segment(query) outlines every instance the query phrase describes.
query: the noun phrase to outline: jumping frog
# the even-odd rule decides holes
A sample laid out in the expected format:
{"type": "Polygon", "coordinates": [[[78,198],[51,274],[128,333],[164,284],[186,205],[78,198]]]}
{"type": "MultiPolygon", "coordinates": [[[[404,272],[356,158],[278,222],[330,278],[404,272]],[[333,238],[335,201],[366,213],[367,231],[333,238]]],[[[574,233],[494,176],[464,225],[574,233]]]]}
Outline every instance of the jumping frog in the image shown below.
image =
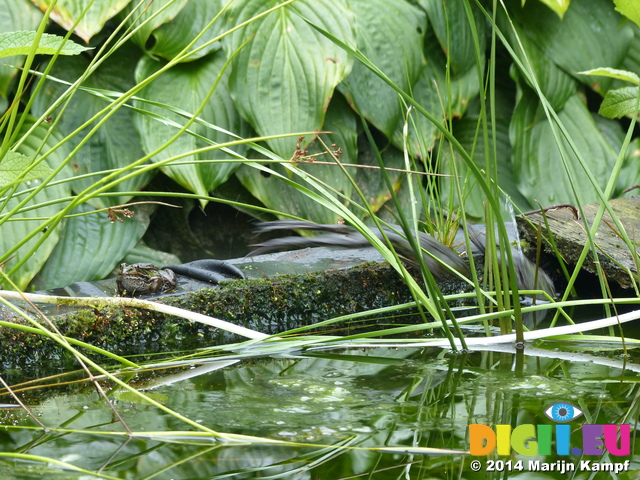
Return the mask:
{"type": "Polygon", "coordinates": [[[161,292],[167,292],[173,290],[176,286],[177,282],[175,274],[171,269],[160,269],[152,264],[145,264],[141,263],[129,265],[123,262],[120,267],[120,274],[116,280],[117,288],[119,295],[124,295],[133,296],[161,292]]]}

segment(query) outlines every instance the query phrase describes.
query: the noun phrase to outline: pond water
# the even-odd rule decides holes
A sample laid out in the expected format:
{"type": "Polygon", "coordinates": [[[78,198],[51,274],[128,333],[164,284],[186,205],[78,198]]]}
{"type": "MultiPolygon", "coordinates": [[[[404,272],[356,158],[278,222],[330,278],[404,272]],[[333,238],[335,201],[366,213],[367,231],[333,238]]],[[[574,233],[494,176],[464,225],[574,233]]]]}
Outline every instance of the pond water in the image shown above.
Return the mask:
{"type": "MultiPolygon", "coordinates": [[[[158,403],[150,404],[124,389],[106,381],[100,381],[112,403],[113,409],[80,374],[68,374],[14,387],[46,431],[21,409],[3,408],[0,432],[0,454],[21,453],[23,459],[1,459],[0,479],[80,478],[169,479],[240,479],[249,478],[326,479],[368,478],[381,479],[467,479],[504,478],[535,479],[640,478],[640,440],[635,435],[640,407],[640,355],[632,350],[589,353],[570,353],[527,346],[524,353],[485,351],[454,353],[440,349],[398,348],[310,350],[275,355],[204,357],[181,366],[149,368],[119,377],[158,403]],[[561,425],[544,414],[551,405],[567,403],[582,411],[569,422],[570,446],[583,448],[582,424],[630,425],[629,455],[558,454],[555,440],[546,453],[541,436],[539,454],[524,453],[469,455],[469,424],[508,425],[513,429],[521,425],[561,425]],[[597,467],[623,469],[616,474],[589,472],[597,467]],[[32,456],[47,458],[51,463],[36,462],[32,456]],[[123,421],[134,435],[126,436],[123,421]],[[218,434],[205,433],[205,427],[218,434]],[[70,465],[85,471],[72,471],[70,465]]],[[[14,399],[4,394],[0,401],[11,404],[14,399]]],[[[624,437],[615,444],[624,447],[624,437]]]]}

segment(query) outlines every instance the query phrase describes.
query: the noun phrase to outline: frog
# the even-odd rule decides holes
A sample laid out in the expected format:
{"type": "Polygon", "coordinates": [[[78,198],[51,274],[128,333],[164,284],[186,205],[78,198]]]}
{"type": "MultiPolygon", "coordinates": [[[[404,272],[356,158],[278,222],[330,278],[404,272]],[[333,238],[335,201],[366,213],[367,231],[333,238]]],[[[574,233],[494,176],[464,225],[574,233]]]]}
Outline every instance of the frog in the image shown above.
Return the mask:
{"type": "Polygon", "coordinates": [[[120,295],[135,296],[153,293],[162,293],[172,291],[177,286],[177,281],[175,273],[169,269],[161,269],[150,263],[144,263],[130,264],[122,263],[120,266],[120,274],[116,280],[117,290],[120,295]]]}

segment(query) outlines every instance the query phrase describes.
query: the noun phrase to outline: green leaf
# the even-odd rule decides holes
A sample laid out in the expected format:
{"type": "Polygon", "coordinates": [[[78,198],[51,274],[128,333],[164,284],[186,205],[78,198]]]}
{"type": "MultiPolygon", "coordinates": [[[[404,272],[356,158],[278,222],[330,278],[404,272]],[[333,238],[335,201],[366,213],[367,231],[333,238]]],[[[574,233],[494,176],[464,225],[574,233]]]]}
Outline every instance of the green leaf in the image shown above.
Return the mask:
{"type": "MultiPolygon", "coordinates": [[[[218,0],[184,0],[174,3],[155,18],[149,26],[145,26],[134,38],[137,44],[150,55],[157,56],[171,60],[186,47],[197,36],[206,28],[208,24],[219,12],[222,8],[222,2],[218,0]]],[[[201,46],[210,41],[222,33],[223,23],[220,19],[204,33],[197,41],[192,50],[201,46]]],[[[156,1],[152,4],[153,9],[145,9],[143,14],[135,24],[139,24],[169,1],[165,0],[164,2],[156,1]]],[[[220,43],[213,43],[190,57],[190,61],[201,57],[220,47],[220,43]]],[[[133,9],[136,2],[132,2],[125,11],[133,9]]],[[[138,19],[138,15],[134,14],[134,19],[138,19]]]]}
{"type": "MultiPolygon", "coordinates": [[[[477,60],[472,31],[463,1],[459,0],[444,2],[440,0],[419,0],[418,2],[426,11],[433,29],[441,47],[442,51],[446,52],[453,72],[461,75],[476,66],[477,60]]],[[[486,45],[485,20],[482,14],[474,4],[470,2],[479,43],[479,50],[483,55],[486,45]]]]}
{"type": "MultiPolygon", "coordinates": [[[[167,59],[172,59],[190,43],[197,36],[206,29],[208,24],[218,13],[222,7],[222,0],[190,0],[174,20],[159,27],[152,35],[155,41],[147,52],[153,55],[157,55],[167,59]]],[[[218,19],[198,40],[191,49],[199,48],[222,33],[223,25],[222,19],[218,19]]],[[[189,56],[189,60],[195,60],[221,47],[218,41],[201,49],[197,53],[189,56]]]]}
{"type": "Polygon", "coordinates": [[[640,6],[636,0],[614,0],[615,8],[616,10],[639,26],[640,26],[640,6]]]}
{"type": "Polygon", "coordinates": [[[639,91],[638,87],[626,87],[621,89],[611,90],[607,92],[599,109],[598,113],[606,118],[615,119],[625,116],[635,116],[638,112],[638,105],[637,103],[639,91]]]}
{"type": "MultiPolygon", "coordinates": [[[[139,135],[133,124],[133,113],[131,109],[121,108],[97,130],[72,161],[77,175],[101,172],[126,166],[144,156],[139,135]]],[[[101,89],[118,93],[126,92],[135,84],[133,68],[139,53],[131,44],[119,49],[89,77],[82,86],[89,88],[101,89]]],[[[94,94],[84,91],[77,91],[62,114],[62,119],[56,126],[65,136],[73,132],[99,111],[107,107],[109,101],[100,91],[94,94]]],[[[81,56],[59,58],[50,72],[52,76],[72,83],[83,74],[88,65],[88,59],[81,56]]],[[[69,87],[50,78],[34,99],[33,112],[37,115],[41,115],[69,87]]],[[[116,186],[114,191],[132,191],[139,190],[147,184],[153,174],[147,173],[130,179],[116,186]]],[[[73,186],[74,191],[79,192],[90,186],[104,174],[74,181],[73,186]]],[[[131,198],[127,196],[108,199],[91,199],[94,206],[104,206],[122,203],[131,198]]],[[[70,147],[76,147],[95,125],[93,124],[67,140],[70,147]]]]}
{"type": "MultiPolygon", "coordinates": [[[[427,110],[442,121],[448,119],[462,116],[473,98],[477,96],[479,92],[478,72],[476,68],[472,68],[458,75],[451,73],[448,80],[446,76],[446,57],[437,48],[433,48],[436,41],[435,37],[428,35],[425,53],[427,63],[412,91],[414,99],[427,110]]],[[[392,143],[399,149],[405,149],[403,134],[404,122],[408,121],[408,141],[406,145],[413,156],[426,158],[434,143],[441,133],[437,127],[423,116],[413,109],[407,121],[404,116],[399,118],[399,123],[392,138],[392,143]]]]}
{"type": "MultiPolygon", "coordinates": [[[[177,133],[179,127],[188,122],[184,115],[193,114],[204,101],[205,106],[199,117],[208,124],[200,122],[192,124],[190,128],[192,134],[184,133],[151,160],[158,161],[189,152],[210,145],[238,139],[219,129],[234,133],[242,138],[247,128],[232,102],[227,86],[228,72],[221,72],[225,63],[224,54],[220,51],[196,61],[180,64],[163,73],[140,92],[139,97],[155,103],[136,102],[136,106],[151,113],[136,112],[135,117],[137,127],[141,134],[145,151],[149,153],[162,146],[177,133]],[[211,86],[221,74],[222,78],[213,94],[207,99],[211,86]],[[177,95],[177,85],[180,89],[177,95]]],[[[181,158],[181,162],[210,160],[214,162],[167,166],[162,169],[168,176],[188,190],[199,195],[206,195],[228,179],[240,164],[223,161],[236,159],[231,153],[218,149],[181,158]]],[[[138,80],[144,78],[160,67],[161,63],[146,57],[141,61],[136,73],[138,80]]],[[[234,149],[243,155],[247,147],[239,146],[234,149]]]]}
{"type": "Polygon", "coordinates": [[[9,186],[15,183],[20,178],[19,183],[44,177],[50,174],[52,171],[44,161],[32,166],[33,162],[32,158],[26,156],[16,152],[8,151],[4,158],[0,162],[0,188],[9,186]],[[25,170],[29,170],[26,174],[22,175],[25,170]]]}
{"type": "MultiPolygon", "coordinates": [[[[61,227],[45,229],[29,241],[16,252],[15,256],[8,261],[4,268],[5,272],[10,271],[44,235],[46,238],[35,255],[28,256],[26,262],[10,276],[20,289],[25,289],[31,280],[41,268],[58,241],[61,227]]],[[[48,218],[62,210],[60,205],[53,204],[16,214],[11,219],[0,226],[0,252],[6,252],[23,239],[34,229],[42,229],[43,220],[35,220],[36,217],[48,218]]],[[[54,132],[50,133],[45,125],[41,123],[18,148],[18,152],[29,158],[33,158],[44,142],[45,146],[41,153],[45,152],[62,139],[54,132]]],[[[30,206],[48,202],[52,202],[71,195],[69,183],[61,183],[57,185],[44,187],[30,202],[30,206]]],[[[22,193],[25,189],[36,187],[42,182],[38,178],[21,183],[16,191],[10,197],[4,209],[1,213],[5,214],[18,204],[24,197],[22,193]]],[[[61,164],[69,152],[64,145],[45,159],[49,167],[54,168],[61,164]]],[[[22,127],[21,134],[25,133],[32,125],[33,121],[29,119],[22,127]]],[[[64,168],[56,179],[63,179],[69,177],[69,171],[64,168]]]]}
{"type": "MultiPolygon", "coordinates": [[[[464,207],[467,215],[476,219],[484,219],[486,196],[474,177],[469,172],[459,153],[450,148],[448,141],[440,151],[441,155],[439,159],[440,173],[452,176],[440,178],[440,185],[443,205],[451,205],[455,208],[460,206],[460,200],[457,191],[457,181],[461,184],[464,197],[464,207]],[[458,175],[457,180],[453,175],[458,175]]],[[[513,103],[505,98],[498,98],[496,102],[495,146],[497,163],[495,175],[498,180],[498,184],[510,198],[513,203],[521,210],[530,210],[530,204],[517,189],[512,166],[510,161],[512,149],[509,137],[509,124],[513,110],[513,103]]],[[[483,134],[477,130],[482,127],[479,123],[480,117],[479,102],[475,101],[469,112],[461,119],[454,123],[453,131],[457,139],[467,152],[473,152],[473,160],[480,169],[487,170],[483,134]]],[[[489,151],[493,151],[491,132],[489,151]]],[[[489,133],[493,130],[491,123],[489,123],[489,133]]]]}
{"type": "Polygon", "coordinates": [[[141,263],[152,263],[158,266],[175,265],[182,263],[182,260],[176,255],[162,251],[153,249],[141,241],[129,250],[123,261],[128,264],[141,263]]]}
{"type": "MultiPolygon", "coordinates": [[[[379,162],[372,147],[363,135],[359,143],[358,164],[376,167],[378,168],[359,168],[355,173],[355,179],[358,186],[364,195],[372,210],[377,214],[380,219],[393,223],[397,223],[398,208],[394,203],[383,176],[379,169],[379,162]]],[[[415,207],[419,214],[423,209],[420,201],[416,206],[416,200],[408,186],[407,175],[397,171],[387,170],[387,174],[403,212],[408,212],[415,207]]],[[[406,170],[405,156],[403,151],[393,147],[389,147],[380,152],[385,168],[406,170]]],[[[355,191],[353,197],[359,204],[363,201],[355,197],[355,191]]]]}
{"type": "MultiPolygon", "coordinates": [[[[79,216],[67,219],[64,229],[57,244],[34,282],[34,287],[38,289],[46,289],[64,286],[77,281],[92,281],[101,279],[107,276],[135,246],[144,234],[149,224],[152,207],[145,205],[130,208],[136,212],[132,219],[123,219],[123,222],[111,222],[105,212],[79,216]]],[[[90,213],[95,210],[86,203],[73,210],[71,214],[90,213]]]]}
{"type": "MultiPolygon", "coordinates": [[[[514,23],[515,33],[505,15],[499,14],[498,19],[499,28],[505,33],[510,45],[514,48],[517,56],[529,60],[524,64],[529,66],[542,93],[556,111],[562,110],[565,102],[577,92],[577,81],[555,63],[534,40],[530,39],[527,33],[528,25],[522,25],[517,19],[514,23]]],[[[534,85],[531,77],[518,69],[514,64],[512,76],[523,79],[533,89],[534,85]]],[[[544,9],[546,15],[558,21],[551,13],[544,9]]],[[[524,18],[523,22],[528,21],[524,18]]]]}
{"type": "MultiPolygon", "coordinates": [[[[16,55],[26,55],[30,53],[36,38],[36,31],[18,31],[14,32],[0,33],[0,58],[16,55]]],[[[36,54],[49,55],[53,55],[58,52],[62,55],[77,55],[92,48],[82,46],[71,41],[55,35],[47,34],[43,34],[36,50],[36,54]]]]}
{"type": "Polygon", "coordinates": [[[624,191],[635,185],[640,185],[640,169],[637,168],[640,163],[640,138],[637,137],[632,139],[626,152],[625,159],[620,174],[616,183],[616,190],[613,196],[624,196],[626,197],[638,195],[638,191],[636,188],[625,193],[624,191]]]}
{"type": "MultiPolygon", "coordinates": [[[[607,67],[618,68],[626,55],[630,43],[634,35],[631,25],[621,22],[621,16],[612,9],[610,0],[573,1],[562,20],[539,2],[528,1],[523,9],[515,5],[509,10],[514,19],[521,27],[526,36],[532,41],[560,68],[570,74],[596,68],[607,67]]],[[[578,80],[588,85],[596,91],[607,91],[611,81],[604,81],[592,84],[588,77],[577,76],[578,80]]]]}
{"type": "MultiPolygon", "coordinates": [[[[627,196],[636,195],[638,191],[634,190],[623,194],[623,191],[632,186],[640,184],[640,169],[638,169],[638,163],[640,155],[640,138],[636,138],[632,139],[625,153],[625,158],[619,175],[616,182],[616,187],[613,194],[614,199],[622,195],[627,196]]],[[[593,115],[594,120],[598,128],[607,142],[615,152],[620,152],[622,148],[625,138],[625,132],[620,122],[615,120],[611,120],[598,115],[593,115]]]]}
{"type": "MultiPolygon", "coordinates": [[[[277,177],[244,165],[237,171],[236,175],[244,187],[265,206],[276,211],[289,213],[319,223],[335,223],[339,220],[335,214],[290,186],[277,177]]],[[[357,134],[357,123],[355,115],[341,95],[335,95],[327,111],[325,125],[326,129],[336,132],[321,136],[327,145],[335,144],[343,150],[339,160],[344,163],[358,163],[357,134]]],[[[298,167],[343,193],[348,198],[352,196],[353,187],[346,177],[336,165],[323,165],[315,163],[305,164],[300,163],[298,167]]],[[[269,168],[290,178],[291,174],[278,165],[269,164],[269,168]]],[[[310,153],[320,152],[322,148],[317,140],[308,147],[310,153]]],[[[358,169],[348,168],[351,176],[359,175],[358,169]]],[[[327,155],[317,158],[321,160],[331,162],[331,157],[327,155]]],[[[292,178],[299,183],[300,179],[292,178]]]]}
{"type": "Polygon", "coordinates": [[[142,49],[147,51],[149,41],[154,31],[164,24],[172,21],[185,6],[189,0],[155,0],[147,4],[134,1],[130,2],[120,13],[120,18],[128,17],[126,21],[127,27],[134,27],[138,30],[132,35],[132,41],[142,49]],[[128,15],[135,10],[131,16],[128,15]]]}
{"type": "MultiPolygon", "coordinates": [[[[33,6],[29,0],[0,0],[0,32],[12,32],[26,30],[35,30],[38,26],[42,18],[41,12],[33,6]]],[[[0,111],[4,111],[3,104],[6,98],[11,80],[15,76],[17,69],[7,65],[13,65],[20,68],[24,61],[24,56],[4,58],[0,63],[0,111]]]]}
{"type": "MultiPolygon", "coordinates": [[[[409,91],[416,82],[424,66],[423,49],[423,38],[427,27],[426,16],[423,11],[403,0],[391,2],[384,0],[353,0],[349,4],[356,14],[356,24],[358,36],[358,49],[390,79],[405,91],[409,91]]],[[[388,137],[392,136],[402,116],[402,110],[397,94],[392,88],[365,66],[359,62],[354,65],[351,73],[345,80],[341,90],[355,109],[388,137]]]]}
{"type": "MultiPolygon", "coordinates": [[[[525,198],[538,201],[544,206],[562,203],[585,204],[599,201],[596,191],[566,141],[562,138],[560,147],[566,154],[568,162],[566,168],[563,162],[549,123],[543,115],[539,101],[528,88],[523,88],[523,92],[514,113],[510,128],[510,136],[513,146],[512,158],[517,185],[525,198]],[[573,187],[567,171],[571,172],[573,187]],[[578,197],[574,196],[574,187],[578,197]]],[[[616,160],[616,153],[601,132],[580,96],[576,94],[567,101],[564,108],[558,115],[578,149],[587,167],[601,188],[604,189],[616,160]]]]}
{"type": "Polygon", "coordinates": [[[107,21],[119,12],[132,0],[33,0],[34,4],[43,11],[46,11],[52,3],[56,3],[51,13],[50,18],[63,28],[68,31],[72,29],[76,21],[82,16],[74,31],[74,33],[88,43],[95,34],[101,31],[107,21]],[[82,15],[86,8],[87,10],[84,16],[82,15]]]}
{"type": "Polygon", "coordinates": [[[557,14],[560,19],[563,19],[565,13],[569,7],[570,3],[570,0],[540,0],[540,2],[544,4],[557,14]]]}
{"type": "Polygon", "coordinates": [[[598,69],[587,70],[589,71],[578,72],[578,74],[584,75],[599,76],[603,76],[607,77],[614,78],[632,83],[636,85],[640,85],[640,76],[639,76],[633,72],[611,68],[596,68],[598,69]]]}
{"type": "MultiPolygon", "coordinates": [[[[309,131],[321,131],[324,121],[325,113],[335,87],[350,72],[352,60],[344,51],[307,24],[300,16],[332,34],[348,44],[355,44],[353,15],[342,0],[326,0],[321,2],[310,0],[300,0],[253,21],[247,26],[232,34],[224,45],[229,55],[237,50],[247,39],[251,39],[233,60],[229,87],[237,107],[245,119],[263,136],[309,131]]],[[[229,27],[237,25],[280,3],[275,0],[236,0],[227,13],[229,27]]],[[[290,158],[295,150],[296,138],[270,139],[269,146],[283,158],[290,158]]]]}

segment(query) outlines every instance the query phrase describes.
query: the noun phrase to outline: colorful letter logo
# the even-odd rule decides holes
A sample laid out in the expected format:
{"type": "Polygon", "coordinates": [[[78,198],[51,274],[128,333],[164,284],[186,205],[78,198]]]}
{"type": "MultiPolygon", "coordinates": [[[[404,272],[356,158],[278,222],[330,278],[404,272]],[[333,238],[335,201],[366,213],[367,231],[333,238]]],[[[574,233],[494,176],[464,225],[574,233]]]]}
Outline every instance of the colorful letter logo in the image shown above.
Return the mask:
{"type": "Polygon", "coordinates": [[[511,425],[495,425],[495,429],[483,424],[469,424],[470,455],[483,456],[491,454],[497,449],[497,454],[508,456],[514,451],[518,454],[526,456],[547,455],[551,454],[553,441],[555,437],[555,453],[562,456],[575,455],[583,455],[600,456],[607,452],[614,456],[626,456],[630,454],[630,428],[629,424],[614,425],[583,424],[580,428],[582,432],[582,447],[571,447],[572,426],[561,423],[574,420],[583,414],[582,410],[568,403],[557,403],[547,408],[544,412],[549,419],[559,423],[555,425],[542,425],[522,424],[512,429],[511,425]]]}

